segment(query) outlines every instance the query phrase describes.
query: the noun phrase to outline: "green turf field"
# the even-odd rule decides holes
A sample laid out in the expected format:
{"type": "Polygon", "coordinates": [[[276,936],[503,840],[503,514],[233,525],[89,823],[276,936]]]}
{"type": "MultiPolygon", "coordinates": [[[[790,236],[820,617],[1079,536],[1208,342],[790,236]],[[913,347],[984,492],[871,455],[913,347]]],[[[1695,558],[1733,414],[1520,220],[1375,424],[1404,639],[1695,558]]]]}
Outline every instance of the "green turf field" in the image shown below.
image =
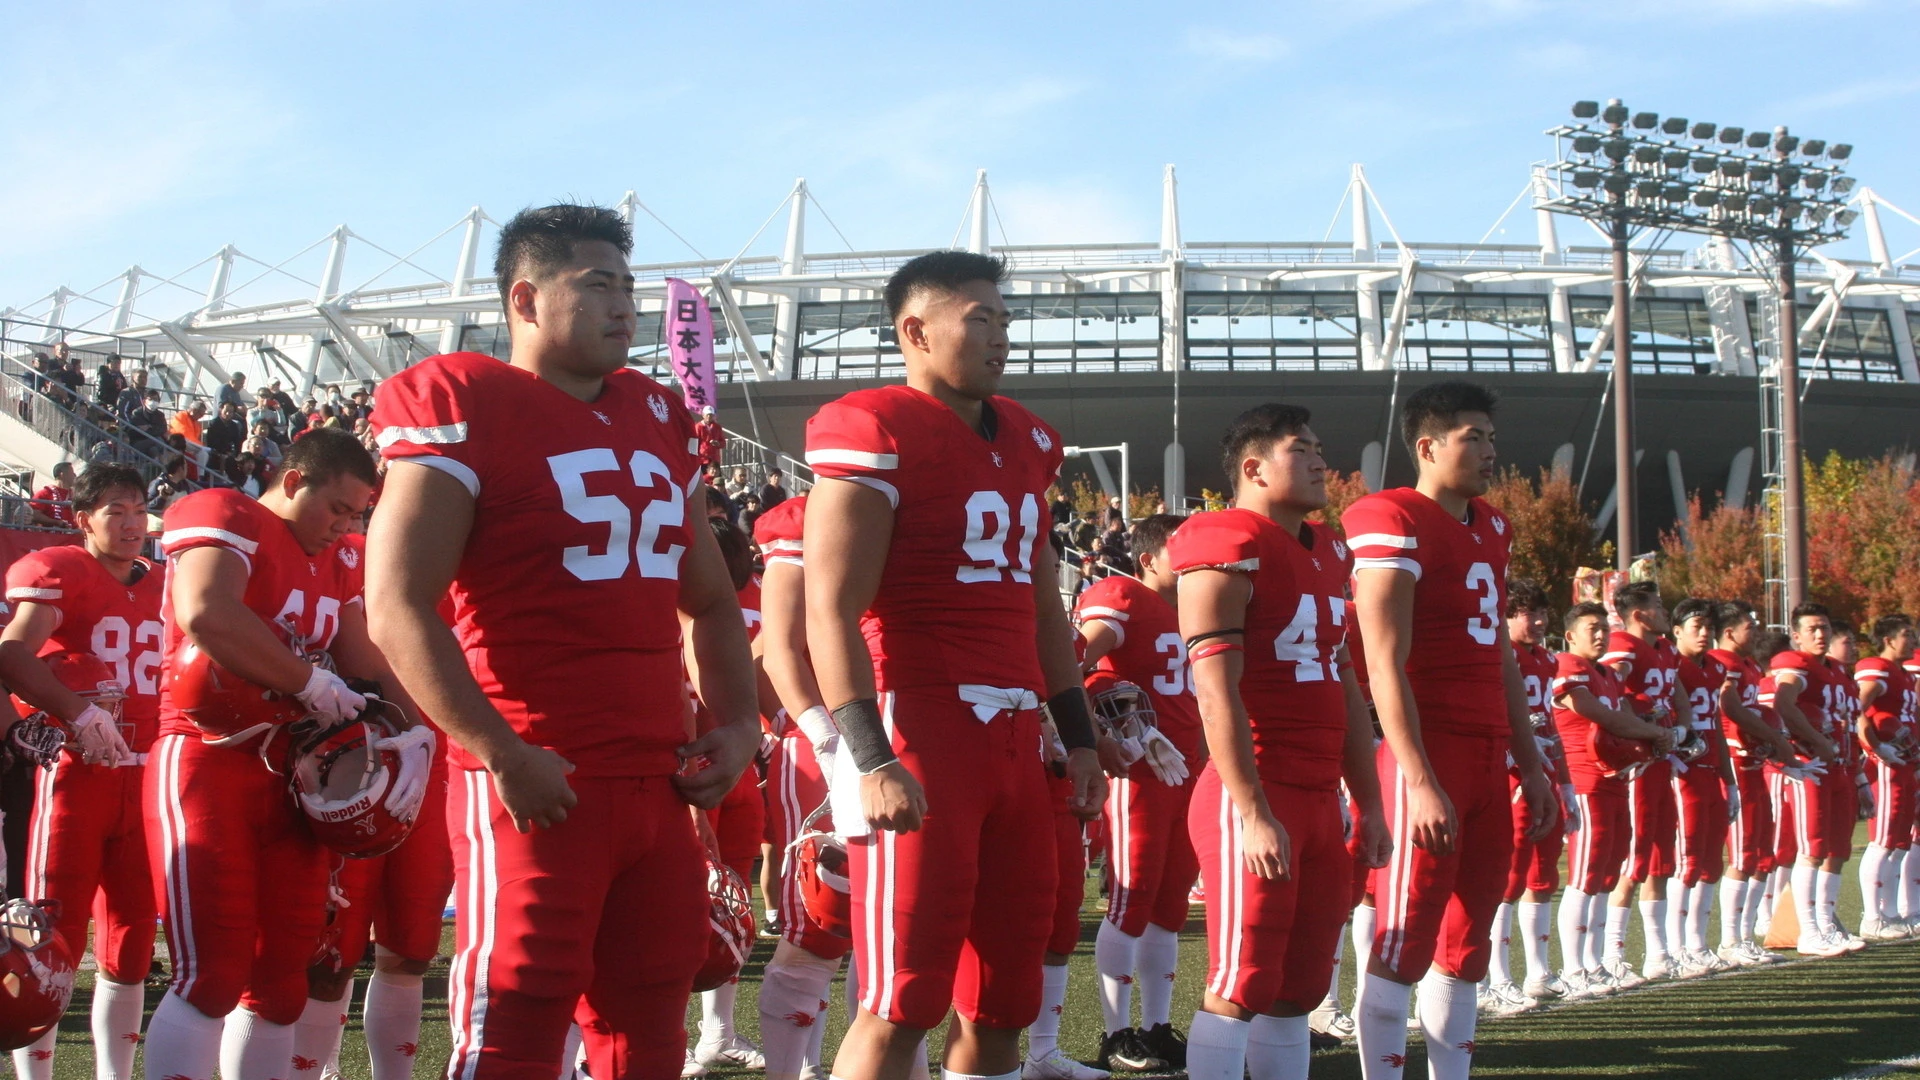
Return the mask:
{"type": "MultiPolygon", "coordinates": [[[[1836,959],[1796,963],[1681,983],[1665,983],[1624,995],[1481,1023],[1475,1075],[1522,1077],[1688,1077],[1748,1080],[1821,1080],[1873,1069],[1883,1062],[1920,1054],[1920,941],[1907,941],[1836,959]]],[[[1071,1056],[1089,1060],[1097,1053],[1101,1024],[1091,952],[1102,903],[1090,877],[1081,948],[1076,952],[1061,1045],[1071,1056]]],[[[60,1041],[56,1080],[86,1080],[93,1075],[87,1023],[92,975],[83,972],[60,1041]]],[[[446,965],[443,959],[429,977],[417,1075],[426,1078],[444,1072],[449,1043],[446,1021],[446,965]]],[[[1175,1025],[1185,1029],[1204,977],[1204,923],[1197,907],[1183,937],[1182,971],[1174,1001],[1175,1025]]],[[[772,952],[772,941],[760,941],[742,977],[737,1013],[741,1031],[752,1039],[759,1035],[755,1000],[761,969],[772,952]]],[[[342,1076],[354,1080],[370,1078],[357,1007],[346,1033],[341,1062],[342,1076]]],[[[1315,1056],[1315,1078],[1358,1078],[1359,1065],[1351,1045],[1315,1056]]],[[[1858,879],[1849,863],[1842,888],[1841,915],[1847,926],[1858,924],[1858,879]]],[[[846,1024],[844,997],[836,981],[826,1043],[831,1051],[846,1024]]],[[[1406,1076],[1425,1076],[1418,1035],[1414,1035],[1406,1076]]],[[[1353,965],[1342,966],[1343,1002],[1352,1005],[1353,965]]],[[[1637,912],[1630,929],[1629,958],[1640,956],[1637,912]]],[[[1920,1076],[1920,1067],[1872,1071],[1875,1076],[1920,1076]]],[[[717,1070],[715,1077],[752,1076],[746,1071],[717,1070]]],[[[452,925],[447,926],[442,952],[452,952],[452,925]]],[[[698,1016],[697,1004],[689,1010],[689,1032],[698,1016]]],[[[162,992],[157,986],[149,991],[149,1008],[162,992]]],[[[1516,949],[1515,971],[1524,965],[1516,949]]]]}

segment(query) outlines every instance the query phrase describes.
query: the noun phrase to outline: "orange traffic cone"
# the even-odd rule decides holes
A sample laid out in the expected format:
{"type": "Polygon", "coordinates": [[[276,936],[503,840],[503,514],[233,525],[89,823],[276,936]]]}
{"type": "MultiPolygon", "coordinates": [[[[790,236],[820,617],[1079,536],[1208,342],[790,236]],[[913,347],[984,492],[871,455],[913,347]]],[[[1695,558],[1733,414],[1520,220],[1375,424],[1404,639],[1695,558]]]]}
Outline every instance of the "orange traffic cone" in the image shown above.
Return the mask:
{"type": "Polygon", "coordinates": [[[1790,885],[1783,883],[1774,903],[1772,914],[1764,944],[1768,949],[1795,949],[1799,941],[1800,927],[1790,885]]]}

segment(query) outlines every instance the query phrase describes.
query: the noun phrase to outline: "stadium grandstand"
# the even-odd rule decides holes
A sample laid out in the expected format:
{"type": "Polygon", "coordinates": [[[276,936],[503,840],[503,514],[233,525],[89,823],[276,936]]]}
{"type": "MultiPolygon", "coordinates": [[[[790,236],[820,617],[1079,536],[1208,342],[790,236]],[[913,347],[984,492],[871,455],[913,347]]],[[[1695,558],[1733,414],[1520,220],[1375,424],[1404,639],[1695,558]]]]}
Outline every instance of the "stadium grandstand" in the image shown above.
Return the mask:
{"type": "MultiPolygon", "coordinates": [[[[1562,465],[1599,504],[1613,485],[1606,403],[1612,311],[1607,240],[1584,222],[1539,208],[1557,193],[1539,168],[1480,242],[1430,243],[1404,239],[1357,164],[1323,240],[1190,242],[1182,235],[1176,172],[1166,167],[1158,241],[1036,245],[1008,243],[982,170],[952,244],[1007,259],[1013,342],[1008,389],[1081,445],[1129,444],[1132,482],[1162,490],[1171,505],[1221,480],[1205,435],[1180,448],[1180,430],[1212,433],[1251,399],[1284,396],[1311,404],[1335,466],[1363,471],[1373,486],[1410,480],[1412,469],[1387,433],[1394,402],[1437,373],[1473,372],[1513,403],[1502,419],[1503,457],[1525,469],[1562,465]],[[1532,207],[1533,243],[1488,243],[1504,224],[1516,233],[1532,207]]],[[[89,373],[111,353],[162,393],[168,412],[211,395],[237,371],[255,388],[277,379],[296,400],[335,387],[358,390],[433,353],[464,349],[502,356],[508,344],[493,280],[479,271],[496,220],[480,207],[406,251],[387,250],[344,226],[271,263],[229,246],[166,278],[137,266],[85,293],[64,287],[0,315],[0,380],[14,406],[0,412],[0,458],[45,474],[58,459],[111,456],[157,471],[162,451],[128,444],[110,411],[46,400],[40,358],[63,341],[89,373]]],[[[784,462],[792,475],[806,416],[853,385],[903,375],[879,293],[886,276],[918,250],[820,251],[818,221],[843,238],[802,179],[733,258],[657,259],[672,227],[643,233],[636,273],[640,323],[632,363],[668,379],[662,319],[668,277],[695,282],[713,301],[723,420],[735,434],[726,464],[784,462]],[[780,255],[746,255],[785,216],[780,255]]],[[[1646,235],[1634,252],[1631,323],[1640,449],[1641,542],[1649,546],[1691,490],[1742,504],[1759,496],[1767,377],[1777,353],[1771,273],[1743,246],[1668,233],[1646,235]]],[[[1853,196],[1870,258],[1846,262],[1815,253],[1800,263],[1802,392],[1809,452],[1879,453],[1908,443],[1920,403],[1920,266],[1892,253],[1885,230],[1919,220],[1863,187],[1853,196]]],[[[653,214],[629,191],[618,209],[642,227],[653,214]]],[[[1102,487],[1114,488],[1107,461],[1088,455],[1102,487]]]]}

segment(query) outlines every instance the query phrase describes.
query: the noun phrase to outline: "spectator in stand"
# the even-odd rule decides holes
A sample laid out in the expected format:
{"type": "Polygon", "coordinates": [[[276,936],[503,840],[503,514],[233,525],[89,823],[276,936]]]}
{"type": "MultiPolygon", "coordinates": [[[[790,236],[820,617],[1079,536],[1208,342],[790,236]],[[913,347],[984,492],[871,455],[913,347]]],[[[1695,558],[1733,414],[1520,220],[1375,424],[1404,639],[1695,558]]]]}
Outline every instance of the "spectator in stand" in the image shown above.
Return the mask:
{"type": "Polygon", "coordinates": [[[111,404],[112,411],[124,422],[130,423],[132,414],[140,409],[146,400],[147,390],[147,373],[143,370],[133,373],[127,386],[123,388],[111,404]]]}
{"type": "Polygon", "coordinates": [[[694,432],[699,442],[699,459],[703,466],[719,467],[728,438],[724,429],[716,419],[713,405],[702,406],[700,420],[695,423],[694,432]]]}
{"type": "Polygon", "coordinates": [[[1051,525],[1056,528],[1071,525],[1074,511],[1072,503],[1066,492],[1057,492],[1050,506],[1051,525]]]}
{"type": "Polygon", "coordinates": [[[30,389],[36,392],[43,392],[47,373],[51,370],[52,361],[50,356],[43,352],[36,351],[28,368],[26,379],[30,389]]]}
{"type": "Polygon", "coordinates": [[[296,408],[295,403],[290,395],[283,388],[280,380],[274,380],[268,384],[266,394],[274,399],[279,404],[283,417],[290,419],[294,415],[296,408]]]}
{"type": "Polygon", "coordinates": [[[326,403],[334,408],[337,414],[343,413],[349,403],[337,384],[329,384],[326,388],[326,403]]]}
{"type": "Polygon", "coordinates": [[[252,405],[251,397],[245,390],[246,375],[242,372],[236,371],[231,373],[228,382],[220,388],[217,397],[217,403],[223,407],[230,403],[237,405],[244,411],[252,405]]]}
{"type": "Polygon", "coordinates": [[[250,436],[242,448],[246,452],[251,453],[262,459],[269,469],[277,467],[283,454],[279,444],[274,438],[272,428],[267,422],[261,421],[252,426],[250,436]]]}
{"type": "Polygon", "coordinates": [[[258,404],[248,415],[249,428],[256,434],[261,433],[263,425],[269,438],[284,445],[289,440],[286,431],[286,414],[282,411],[278,400],[267,393],[263,393],[258,404]]]}
{"type": "Polygon", "coordinates": [[[350,402],[352,413],[355,419],[370,418],[371,407],[369,390],[361,389],[353,392],[350,402]]]}
{"type": "Polygon", "coordinates": [[[163,473],[150,484],[147,494],[148,513],[157,517],[168,507],[175,498],[188,492],[191,487],[188,477],[189,463],[183,454],[172,453],[163,460],[163,473]]]}
{"type": "Polygon", "coordinates": [[[76,477],[73,463],[64,461],[55,465],[52,471],[52,482],[36,491],[31,507],[33,521],[36,525],[61,528],[74,528],[74,522],[71,504],[72,490],[76,477]]]}
{"type": "Polygon", "coordinates": [[[738,501],[745,495],[753,494],[753,490],[749,470],[744,466],[736,466],[733,471],[725,489],[726,494],[738,501]]]}
{"type": "Polygon", "coordinates": [[[195,475],[205,463],[205,441],[202,420],[208,412],[206,402],[196,401],[189,408],[175,413],[168,426],[169,435],[179,435],[185,440],[186,446],[179,449],[191,457],[195,475]]]}
{"type": "Polygon", "coordinates": [[[757,496],[752,494],[747,494],[738,500],[739,511],[737,517],[737,522],[742,529],[751,535],[753,524],[763,512],[757,496]]]}
{"type": "Polygon", "coordinates": [[[341,428],[342,424],[338,409],[333,405],[329,403],[320,405],[314,416],[314,421],[312,426],[330,428],[341,428]]]}
{"type": "Polygon", "coordinates": [[[229,464],[226,471],[228,485],[255,499],[259,498],[262,489],[259,478],[255,475],[259,462],[254,455],[243,452],[236,455],[229,464]]]}
{"type": "Polygon", "coordinates": [[[205,444],[209,453],[209,462],[212,469],[217,472],[225,470],[232,457],[240,452],[247,431],[239,407],[231,403],[220,406],[220,415],[205,426],[205,444]]]}
{"type": "Polygon", "coordinates": [[[766,482],[760,490],[758,496],[763,511],[770,511],[786,500],[788,493],[783,486],[783,475],[780,469],[771,468],[767,470],[766,482]]]}
{"type": "Polygon", "coordinates": [[[704,486],[708,519],[723,518],[731,522],[737,514],[738,508],[715,486],[710,483],[704,486]]]}
{"type": "Polygon", "coordinates": [[[371,449],[377,449],[375,442],[375,435],[371,427],[370,419],[364,416],[353,420],[353,435],[371,449]]]}
{"type": "Polygon", "coordinates": [[[103,410],[114,411],[123,392],[129,387],[128,379],[122,372],[123,359],[118,353],[109,353],[96,372],[95,400],[103,410]]]}
{"type": "MultiPolygon", "coordinates": [[[[168,430],[168,421],[160,404],[161,398],[158,390],[146,390],[142,402],[134,403],[124,420],[130,428],[145,439],[132,439],[143,453],[157,456],[163,448],[168,430]]],[[[144,379],[143,373],[136,373],[136,379],[144,379]]]]}
{"type": "Polygon", "coordinates": [[[192,445],[182,434],[176,432],[166,435],[165,443],[169,453],[179,454],[188,460],[188,480],[197,483],[200,477],[199,455],[203,452],[203,448],[192,445]]]}
{"type": "Polygon", "coordinates": [[[1125,528],[1124,515],[1120,497],[1110,497],[1105,513],[1105,527],[1109,530],[1119,529],[1124,533],[1125,528]]]}

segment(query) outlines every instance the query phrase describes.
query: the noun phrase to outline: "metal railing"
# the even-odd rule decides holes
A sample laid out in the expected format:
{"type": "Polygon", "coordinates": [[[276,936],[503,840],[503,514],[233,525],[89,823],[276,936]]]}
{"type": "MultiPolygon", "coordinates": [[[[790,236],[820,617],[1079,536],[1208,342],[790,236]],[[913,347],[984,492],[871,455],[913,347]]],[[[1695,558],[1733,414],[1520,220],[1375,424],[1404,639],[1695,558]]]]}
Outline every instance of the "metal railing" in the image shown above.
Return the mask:
{"type": "Polygon", "coordinates": [[[10,357],[0,356],[0,393],[12,415],[80,461],[90,464],[110,462],[134,466],[148,481],[162,472],[161,456],[168,452],[165,445],[142,431],[136,441],[150,444],[150,449],[141,448],[119,418],[92,405],[76,403],[78,408],[67,407],[40,390],[47,377],[10,357]]]}

